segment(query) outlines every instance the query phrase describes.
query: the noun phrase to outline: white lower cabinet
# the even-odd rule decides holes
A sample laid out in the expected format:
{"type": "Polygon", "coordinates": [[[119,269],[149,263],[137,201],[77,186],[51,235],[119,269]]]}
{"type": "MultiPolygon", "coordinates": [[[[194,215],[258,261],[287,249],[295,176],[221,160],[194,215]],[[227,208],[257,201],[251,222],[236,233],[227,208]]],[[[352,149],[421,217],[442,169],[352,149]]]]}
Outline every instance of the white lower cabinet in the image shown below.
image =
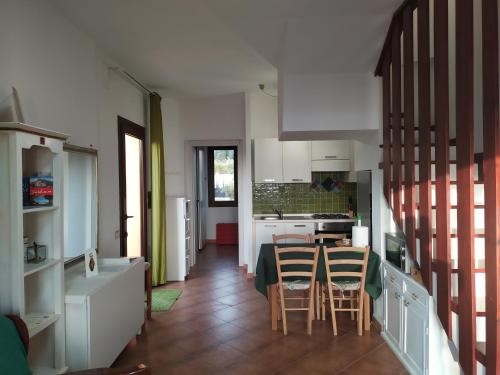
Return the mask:
{"type": "MultiPolygon", "coordinates": [[[[296,234],[305,235],[314,234],[314,223],[310,222],[306,222],[304,223],[285,223],[285,233],[288,234],[296,234]]],[[[297,240],[288,240],[287,242],[293,242],[297,243],[297,240]]]]}
{"type": "Polygon", "coordinates": [[[260,250],[261,245],[264,243],[272,243],[272,234],[284,234],[285,226],[284,222],[256,222],[255,225],[255,247],[254,268],[257,262],[260,250]]]}
{"type": "Polygon", "coordinates": [[[387,337],[396,347],[400,347],[401,343],[402,329],[401,321],[402,297],[402,288],[386,280],[384,291],[384,317],[385,325],[384,330],[387,337]]]}
{"type": "Polygon", "coordinates": [[[90,278],[85,278],[85,267],[82,262],[66,270],[65,276],[66,344],[66,361],[72,371],[94,368],[109,367],[116,359],[133,337],[139,333],[144,322],[144,277],[145,267],[143,258],[137,258],[131,261],[127,258],[118,258],[114,259],[101,259],[98,266],[99,274],[90,278]]]}
{"type": "MultiPolygon", "coordinates": [[[[264,222],[255,222],[255,248],[254,267],[256,264],[259,256],[260,248],[263,243],[272,243],[272,235],[275,234],[314,234],[314,222],[301,222],[268,221],[264,222]]],[[[293,240],[289,242],[297,242],[297,240],[293,240]]]]}
{"type": "Polygon", "coordinates": [[[428,324],[426,306],[423,305],[415,300],[412,294],[407,292],[403,296],[403,325],[404,338],[402,344],[402,352],[403,356],[417,371],[417,373],[425,374],[425,361],[428,332],[428,324]]]}
{"type": "Polygon", "coordinates": [[[423,288],[412,279],[384,262],[384,322],[382,335],[411,374],[428,374],[428,358],[429,338],[428,334],[429,316],[429,303],[430,297],[423,288]]]}

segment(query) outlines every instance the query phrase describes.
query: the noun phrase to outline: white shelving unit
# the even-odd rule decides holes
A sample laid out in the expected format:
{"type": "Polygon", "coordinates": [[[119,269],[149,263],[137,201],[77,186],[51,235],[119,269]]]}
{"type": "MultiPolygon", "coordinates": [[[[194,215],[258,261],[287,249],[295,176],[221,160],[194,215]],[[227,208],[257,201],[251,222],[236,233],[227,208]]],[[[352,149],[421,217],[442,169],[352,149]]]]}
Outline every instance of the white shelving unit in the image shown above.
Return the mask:
{"type": "Polygon", "coordinates": [[[67,135],[19,123],[0,123],[0,212],[0,308],[0,314],[14,313],[20,315],[27,325],[30,339],[29,364],[34,374],[60,374],[66,372],[65,357],[64,276],[63,250],[62,201],[63,163],[63,143],[67,135]],[[54,193],[52,206],[23,208],[22,183],[23,177],[31,176],[39,173],[52,176],[54,193]],[[25,263],[23,236],[47,246],[47,259],[39,263],[25,263]]]}

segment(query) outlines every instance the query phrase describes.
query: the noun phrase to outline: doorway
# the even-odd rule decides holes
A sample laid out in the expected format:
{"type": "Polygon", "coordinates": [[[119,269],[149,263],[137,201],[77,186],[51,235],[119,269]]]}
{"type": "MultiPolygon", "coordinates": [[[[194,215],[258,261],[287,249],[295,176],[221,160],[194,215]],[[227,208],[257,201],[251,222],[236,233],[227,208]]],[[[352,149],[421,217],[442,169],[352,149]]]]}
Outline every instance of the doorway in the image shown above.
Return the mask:
{"type": "Polygon", "coordinates": [[[208,204],[207,167],[206,162],[207,158],[206,153],[206,147],[194,147],[193,159],[194,169],[194,190],[196,207],[195,208],[195,224],[194,222],[195,230],[194,229],[195,237],[194,241],[196,250],[201,251],[205,247],[206,239],[206,219],[208,204]]]}
{"type": "Polygon", "coordinates": [[[146,164],[145,129],[141,126],[119,116],[118,117],[118,136],[119,170],[120,234],[120,255],[126,257],[137,257],[141,256],[148,259],[147,253],[146,234],[147,230],[146,225],[147,210],[145,189],[146,183],[146,164]]]}

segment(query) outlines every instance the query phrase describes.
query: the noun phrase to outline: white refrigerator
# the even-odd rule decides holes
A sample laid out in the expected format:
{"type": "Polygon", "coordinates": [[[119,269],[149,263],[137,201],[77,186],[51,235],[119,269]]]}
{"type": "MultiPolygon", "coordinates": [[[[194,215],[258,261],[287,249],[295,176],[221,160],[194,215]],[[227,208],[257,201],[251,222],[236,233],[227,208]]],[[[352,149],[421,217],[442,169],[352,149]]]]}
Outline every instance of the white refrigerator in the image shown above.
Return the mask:
{"type": "Polygon", "coordinates": [[[167,277],[167,281],[184,281],[189,272],[192,254],[192,245],[190,229],[191,213],[191,201],[183,197],[169,197],[168,195],[166,204],[167,216],[167,235],[166,263],[167,277]]]}

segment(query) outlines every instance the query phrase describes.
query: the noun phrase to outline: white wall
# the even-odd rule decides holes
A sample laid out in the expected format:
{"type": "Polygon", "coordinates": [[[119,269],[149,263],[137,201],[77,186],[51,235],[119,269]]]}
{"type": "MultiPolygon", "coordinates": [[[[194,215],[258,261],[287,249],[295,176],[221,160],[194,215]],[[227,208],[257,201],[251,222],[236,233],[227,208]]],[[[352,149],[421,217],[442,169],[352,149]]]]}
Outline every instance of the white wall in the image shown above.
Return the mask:
{"type": "Polygon", "coordinates": [[[2,56],[9,56],[11,63],[10,72],[2,74],[0,97],[7,93],[11,86],[15,86],[19,92],[26,121],[39,126],[71,134],[73,143],[85,146],[97,144],[97,77],[96,70],[97,52],[92,41],[81,33],[77,29],[45,2],[29,0],[3,0],[1,12],[6,1],[10,4],[9,19],[4,32],[8,34],[10,41],[7,52],[2,50],[2,56]]]}
{"type": "Polygon", "coordinates": [[[187,99],[180,101],[182,127],[184,128],[184,140],[236,140],[244,138],[245,124],[245,99],[243,94],[233,94],[229,95],[191,99],[187,99]]]}
{"type": "Polygon", "coordinates": [[[179,101],[170,97],[168,93],[160,90],[159,93],[162,97],[162,106],[163,128],[166,176],[166,195],[179,196],[185,195],[184,156],[184,129],[181,124],[181,114],[179,101]]]}
{"type": "Polygon", "coordinates": [[[146,124],[146,100],[143,92],[135,87],[111,70],[103,62],[98,62],[99,92],[99,124],[98,128],[99,172],[99,248],[102,256],[116,257],[120,256],[120,241],[114,233],[119,230],[120,225],[119,216],[119,189],[118,154],[117,115],[121,116],[142,126],[146,124]]]}
{"type": "MultiPolygon", "coordinates": [[[[239,207],[220,208],[208,207],[207,212],[207,239],[216,239],[216,223],[241,222],[240,215],[243,211],[243,199],[245,186],[241,182],[246,170],[245,155],[245,145],[243,141],[245,134],[245,99],[244,94],[238,94],[201,98],[176,98],[166,90],[158,90],[162,98],[162,104],[163,126],[165,147],[166,183],[166,195],[181,195],[193,199],[193,147],[235,145],[239,147],[238,155],[239,159],[238,171],[239,175],[239,207]]],[[[241,243],[243,243],[243,232],[240,228],[239,234],[241,243]]],[[[240,255],[241,266],[244,264],[244,255],[240,255]]]]}
{"type": "Polygon", "coordinates": [[[70,142],[76,145],[87,147],[91,146],[99,150],[99,246],[102,256],[119,257],[119,240],[115,238],[115,231],[119,229],[118,201],[117,114],[141,124],[145,125],[144,94],[135,87],[109,71],[95,44],[46,2],[31,0],[2,0],[2,17],[7,18],[0,25],[2,61],[0,65],[0,100],[10,92],[10,87],[14,86],[18,89],[26,122],[45,128],[71,134],[70,142]]]}
{"type": "Polygon", "coordinates": [[[243,183],[245,187],[244,197],[240,201],[243,205],[244,217],[243,228],[243,237],[240,241],[240,247],[243,247],[243,253],[245,258],[244,262],[248,267],[248,273],[254,273],[253,246],[253,220],[252,216],[253,212],[252,199],[252,167],[251,162],[252,158],[251,147],[251,140],[255,138],[278,138],[278,98],[272,97],[261,92],[246,92],[246,129],[245,133],[246,157],[247,168],[243,177],[243,183]]]}
{"type": "Polygon", "coordinates": [[[259,91],[257,92],[251,92],[247,93],[247,122],[249,123],[251,138],[278,138],[278,98],[269,96],[259,91]]]}
{"type": "Polygon", "coordinates": [[[328,134],[334,139],[357,139],[367,134],[367,130],[374,132],[379,130],[381,118],[381,96],[379,79],[370,74],[305,75],[296,75],[282,74],[278,77],[281,81],[278,86],[282,110],[280,114],[280,139],[284,140],[301,138],[314,139],[320,134],[324,137],[328,134]]]}

